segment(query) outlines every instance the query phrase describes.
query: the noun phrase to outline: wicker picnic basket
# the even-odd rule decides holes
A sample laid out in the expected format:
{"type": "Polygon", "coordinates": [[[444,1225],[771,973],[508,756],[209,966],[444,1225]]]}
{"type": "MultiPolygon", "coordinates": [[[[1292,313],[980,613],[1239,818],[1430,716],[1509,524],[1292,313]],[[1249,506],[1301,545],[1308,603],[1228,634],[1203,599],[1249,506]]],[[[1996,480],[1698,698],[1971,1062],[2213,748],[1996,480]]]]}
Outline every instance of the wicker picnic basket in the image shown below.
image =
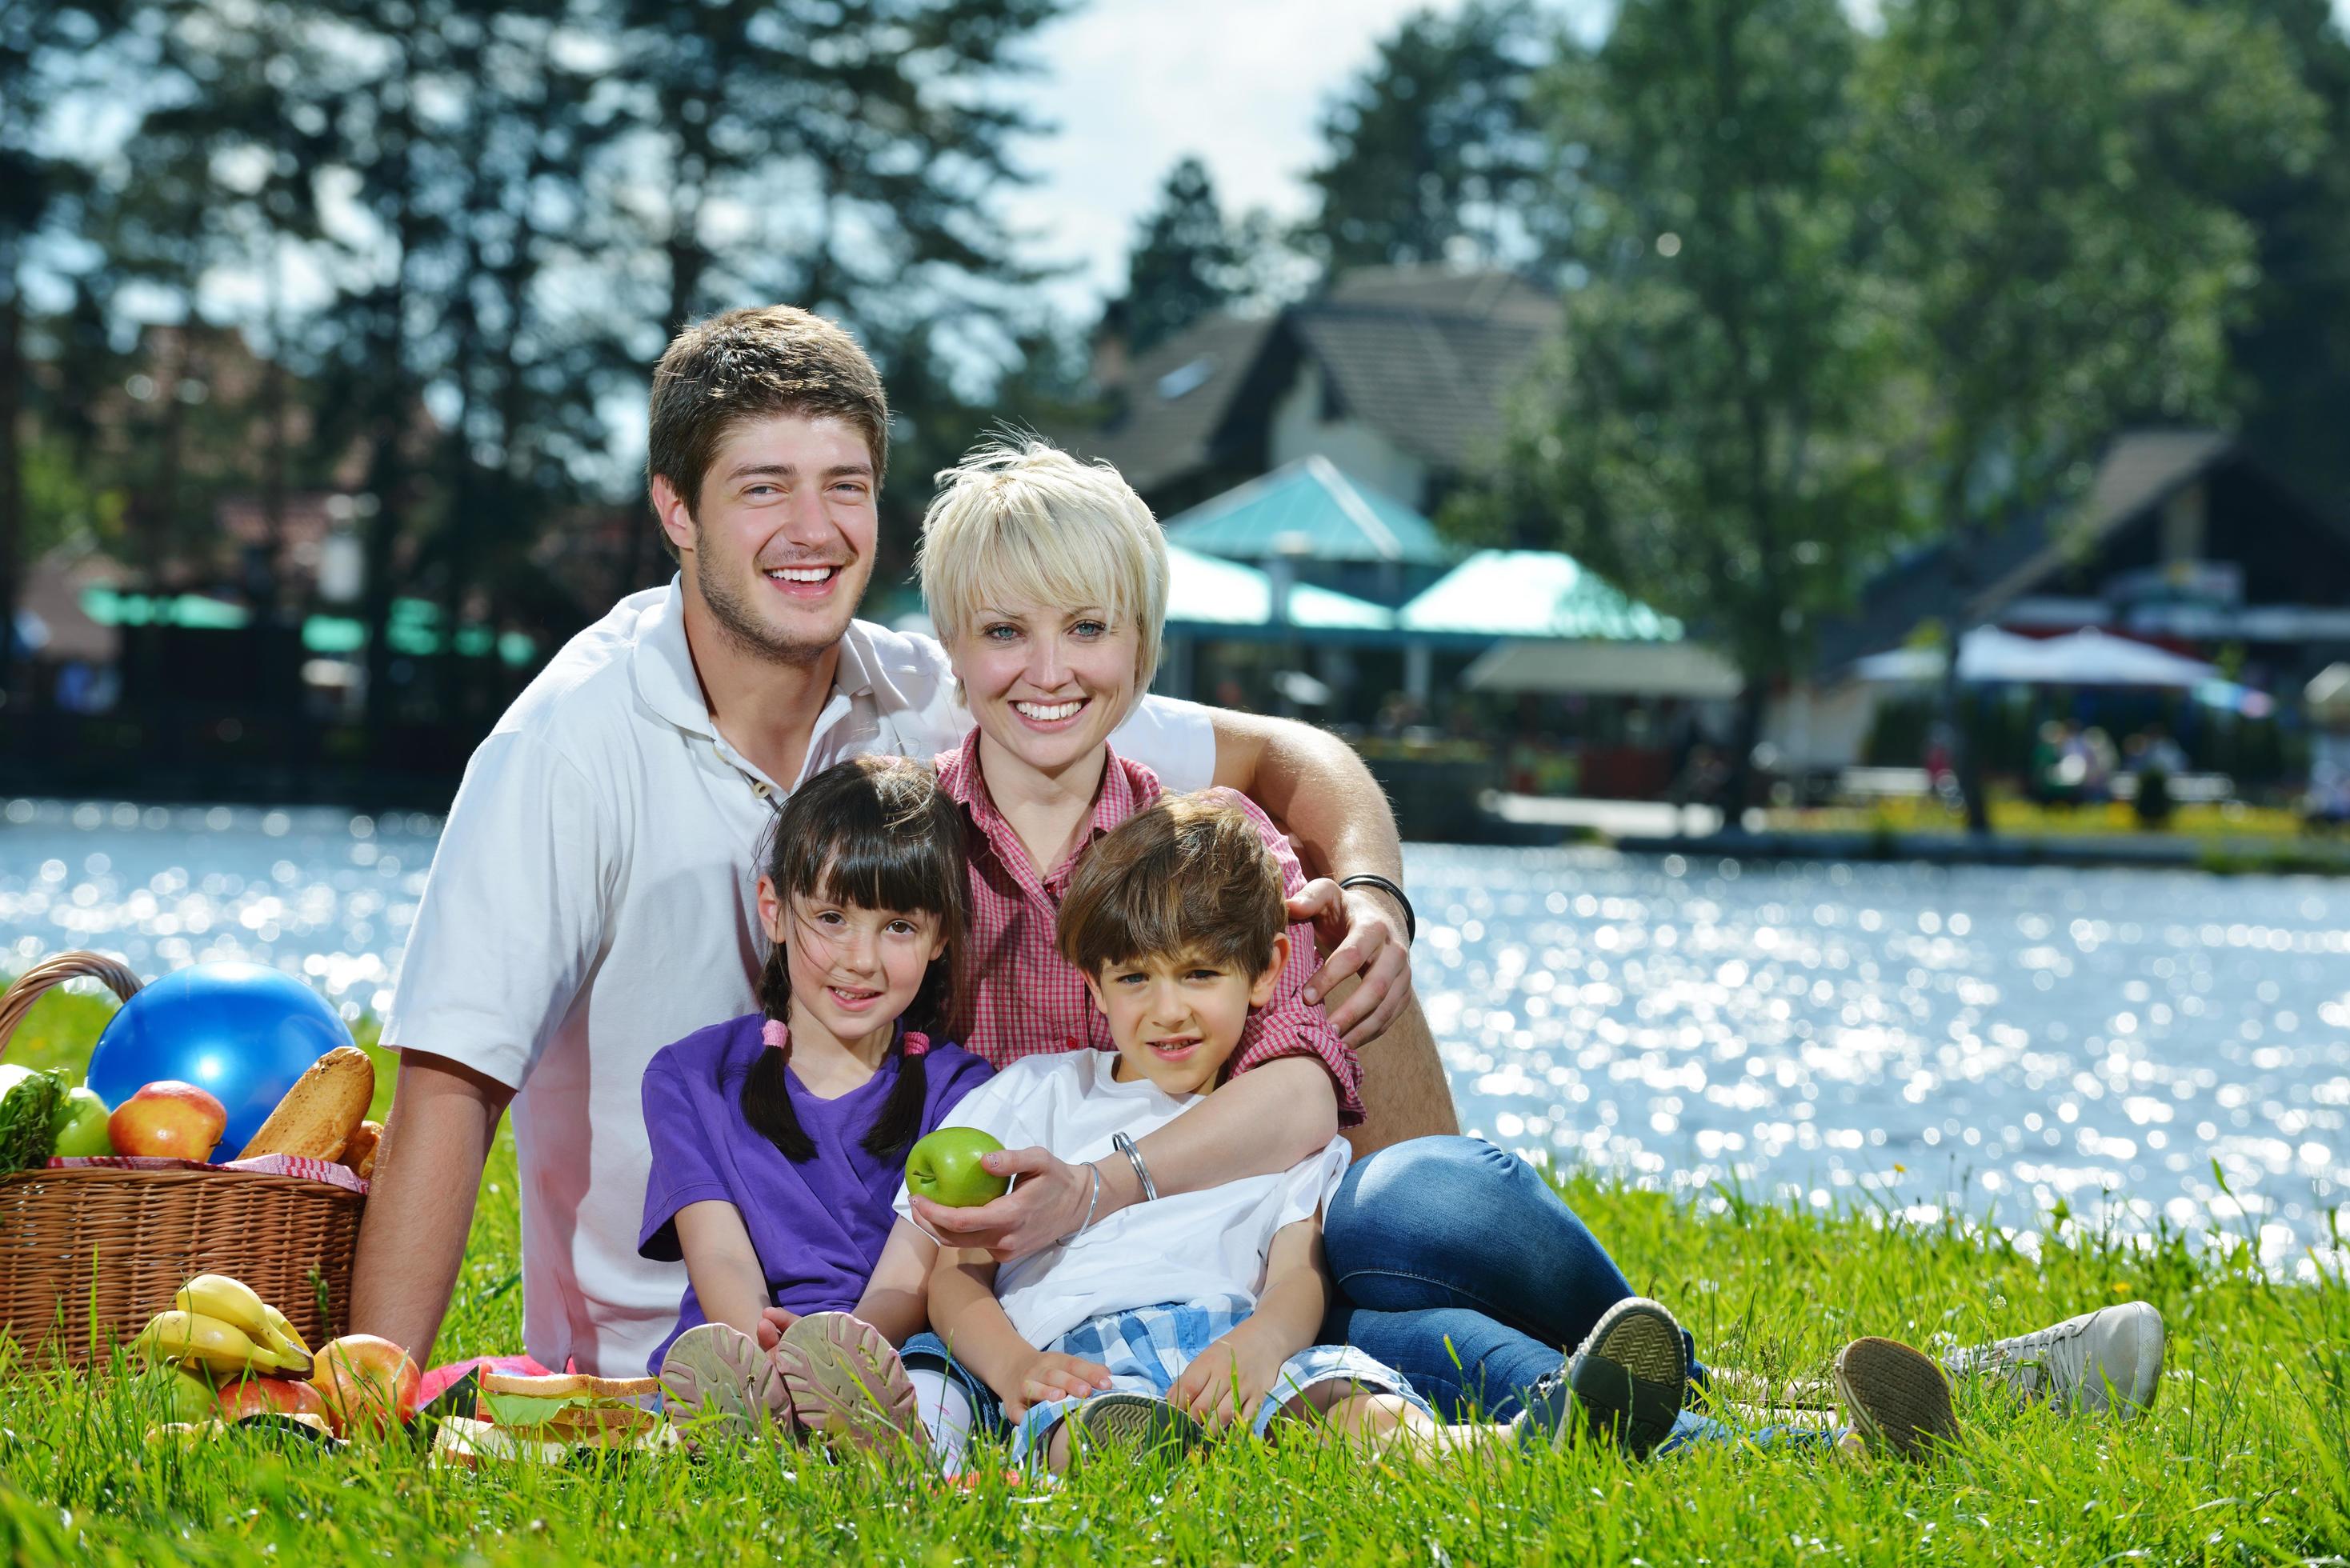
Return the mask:
{"type": "MultiPolygon", "coordinates": [[[[0,1328],[41,1362],[56,1355],[78,1367],[133,1336],[192,1275],[217,1272],[240,1279],[284,1314],[307,1344],[319,1345],[341,1332],[364,1196],[333,1185],[296,1177],[221,1169],[36,1168],[0,1179],[0,1328]]],[[[140,988],[138,977],[120,962],[92,951],[60,953],[29,969],[0,998],[0,1052],[39,995],[69,979],[99,979],[126,1002],[140,988]]]]}

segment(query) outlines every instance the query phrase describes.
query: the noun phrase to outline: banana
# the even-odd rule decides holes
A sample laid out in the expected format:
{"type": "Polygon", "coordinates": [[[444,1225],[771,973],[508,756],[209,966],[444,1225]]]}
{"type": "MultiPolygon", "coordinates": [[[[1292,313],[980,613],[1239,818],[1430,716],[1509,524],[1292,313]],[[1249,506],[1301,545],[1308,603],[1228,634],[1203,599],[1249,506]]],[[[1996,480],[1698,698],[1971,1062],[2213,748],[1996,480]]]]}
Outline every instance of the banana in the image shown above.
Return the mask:
{"type": "Polygon", "coordinates": [[[269,1334],[268,1309],[256,1293],[238,1280],[213,1272],[188,1279],[173,1297],[173,1309],[195,1316],[207,1316],[226,1324],[258,1344],[265,1344],[269,1334]]]}
{"type": "Polygon", "coordinates": [[[267,1319],[272,1337],[281,1354],[281,1370],[307,1375],[315,1364],[315,1355],[296,1332],[285,1315],[273,1306],[264,1303],[264,1312],[267,1319]]]}
{"type": "Polygon", "coordinates": [[[217,1375],[235,1376],[270,1371],[276,1366],[276,1356],[232,1324],[209,1315],[177,1310],[157,1314],[134,1342],[134,1346],[151,1365],[175,1365],[217,1375]]]}
{"type": "Polygon", "coordinates": [[[189,1280],[174,1296],[174,1309],[196,1316],[213,1318],[235,1329],[263,1352],[268,1371],[308,1371],[313,1358],[283,1316],[239,1280],[218,1274],[204,1274],[189,1280]]]}

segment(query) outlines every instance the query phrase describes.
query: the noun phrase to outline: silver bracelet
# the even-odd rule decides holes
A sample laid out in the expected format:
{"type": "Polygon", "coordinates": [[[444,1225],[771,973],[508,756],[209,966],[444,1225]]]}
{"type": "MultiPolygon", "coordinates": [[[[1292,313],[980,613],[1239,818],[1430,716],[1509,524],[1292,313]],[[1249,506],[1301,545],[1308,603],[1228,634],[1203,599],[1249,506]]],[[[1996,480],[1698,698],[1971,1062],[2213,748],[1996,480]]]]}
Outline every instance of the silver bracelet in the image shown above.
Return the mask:
{"type": "Polygon", "coordinates": [[[1078,1228],[1061,1240],[1063,1244],[1082,1236],[1093,1222],[1102,1186],[1101,1175],[1097,1164],[1089,1161],[1088,1168],[1092,1176],[1092,1185],[1087,1215],[1078,1228]]]}
{"type": "Polygon", "coordinates": [[[1132,1138],[1122,1132],[1113,1136],[1113,1148],[1127,1158],[1137,1178],[1144,1201],[1156,1201],[1159,1197],[1154,1182],[1132,1138]]]}

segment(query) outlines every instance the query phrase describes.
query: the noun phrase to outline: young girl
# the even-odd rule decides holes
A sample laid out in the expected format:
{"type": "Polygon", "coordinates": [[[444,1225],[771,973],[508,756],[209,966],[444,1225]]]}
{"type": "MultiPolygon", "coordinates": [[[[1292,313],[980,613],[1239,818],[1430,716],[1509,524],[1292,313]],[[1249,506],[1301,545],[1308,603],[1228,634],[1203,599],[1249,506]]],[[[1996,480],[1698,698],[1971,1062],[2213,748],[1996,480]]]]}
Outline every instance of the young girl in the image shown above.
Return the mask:
{"type": "Polygon", "coordinates": [[[653,1156],[639,1247],[646,1259],[685,1262],[689,1281],[676,1328],[650,1359],[673,1408],[712,1411],[743,1425],[777,1417],[794,1427],[880,1442],[910,1435],[915,1392],[889,1350],[922,1328],[934,1243],[890,1211],[908,1149],[993,1071],[982,1061],[927,1033],[946,1013],[966,921],[960,813],[926,766],[896,757],[861,756],[801,784],[780,812],[758,893],[759,917],[772,947],[757,984],[762,1012],[704,1029],[660,1051],[646,1072],[641,1096],[653,1156]]]}

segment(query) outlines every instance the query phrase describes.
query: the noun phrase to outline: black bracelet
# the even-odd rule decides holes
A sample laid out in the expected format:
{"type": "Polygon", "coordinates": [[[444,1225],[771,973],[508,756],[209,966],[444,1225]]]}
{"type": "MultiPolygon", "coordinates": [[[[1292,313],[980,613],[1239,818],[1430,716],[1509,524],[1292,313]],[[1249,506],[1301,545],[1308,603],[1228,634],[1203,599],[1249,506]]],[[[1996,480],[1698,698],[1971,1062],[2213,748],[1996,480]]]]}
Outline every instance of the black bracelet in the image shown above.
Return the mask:
{"type": "Polygon", "coordinates": [[[1342,889],[1360,885],[1374,887],[1390,895],[1399,905],[1405,917],[1407,931],[1407,947],[1416,940],[1416,918],[1412,904],[1399,885],[1387,877],[1374,874],[1357,874],[1340,878],[1339,885],[1342,889]]]}

